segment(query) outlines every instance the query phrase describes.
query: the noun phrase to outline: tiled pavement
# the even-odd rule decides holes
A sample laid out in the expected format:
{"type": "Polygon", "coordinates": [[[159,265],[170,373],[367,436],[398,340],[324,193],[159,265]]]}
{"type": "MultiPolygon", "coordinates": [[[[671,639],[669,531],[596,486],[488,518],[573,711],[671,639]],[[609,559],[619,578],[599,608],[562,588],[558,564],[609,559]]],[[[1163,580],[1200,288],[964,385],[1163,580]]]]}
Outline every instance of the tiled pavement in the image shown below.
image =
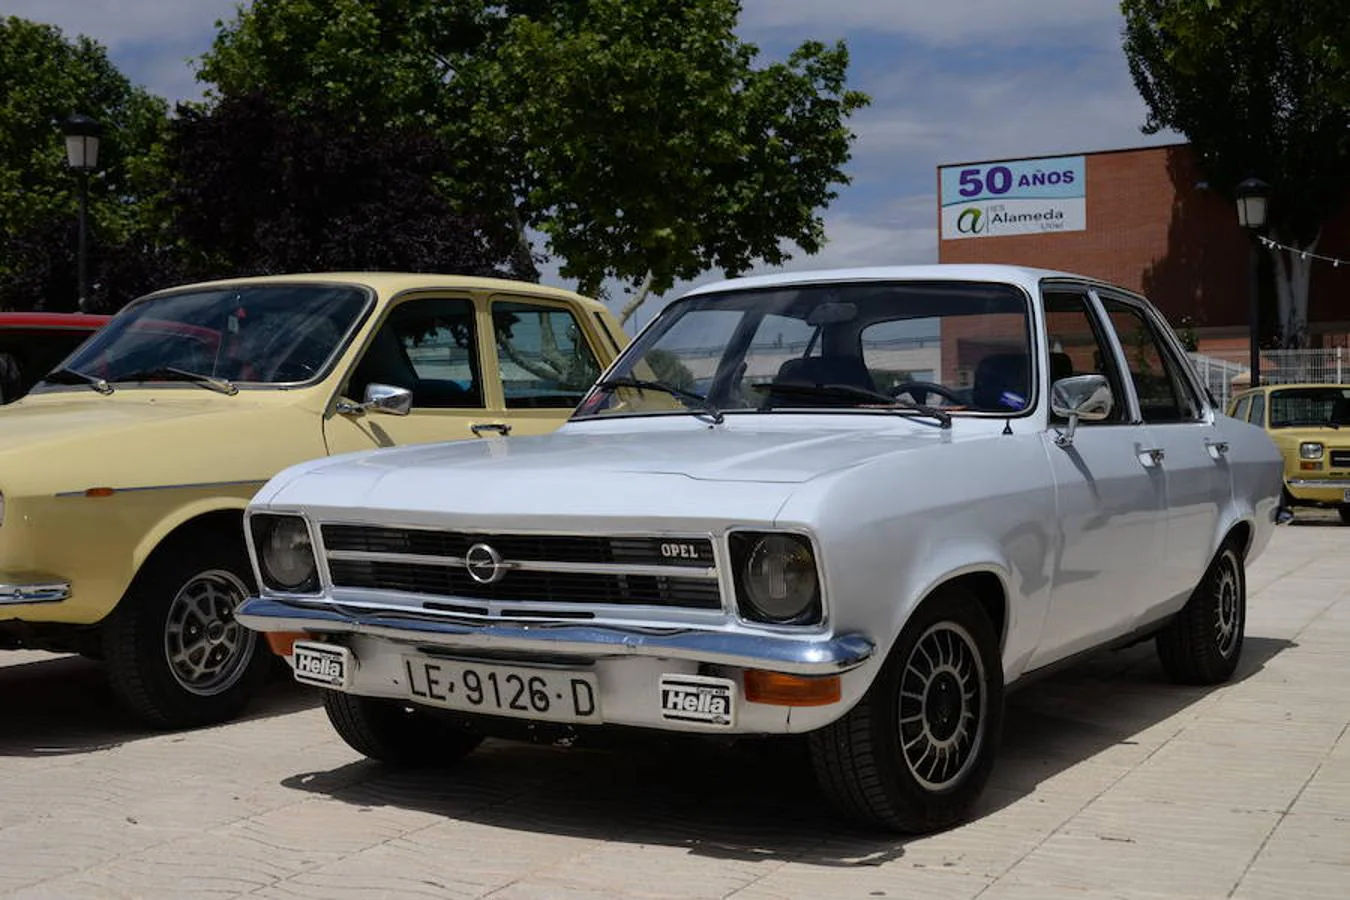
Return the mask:
{"type": "Polygon", "coordinates": [[[1238,681],[1217,689],[1182,689],[1164,683],[1149,644],[1105,656],[1015,694],[998,768],[975,821],[939,835],[903,842],[849,829],[823,814],[802,762],[780,751],[648,745],[620,750],[558,750],[494,742],[445,774],[391,773],[360,759],[335,737],[308,692],[277,683],[247,721],[178,735],[139,733],[119,717],[91,663],[39,654],[0,654],[0,897],[493,898],[497,900],[640,898],[983,898],[987,900],[1144,900],[1148,898],[1350,898],[1350,530],[1314,515],[1278,531],[1271,549],[1251,570],[1248,639],[1238,681]]]}

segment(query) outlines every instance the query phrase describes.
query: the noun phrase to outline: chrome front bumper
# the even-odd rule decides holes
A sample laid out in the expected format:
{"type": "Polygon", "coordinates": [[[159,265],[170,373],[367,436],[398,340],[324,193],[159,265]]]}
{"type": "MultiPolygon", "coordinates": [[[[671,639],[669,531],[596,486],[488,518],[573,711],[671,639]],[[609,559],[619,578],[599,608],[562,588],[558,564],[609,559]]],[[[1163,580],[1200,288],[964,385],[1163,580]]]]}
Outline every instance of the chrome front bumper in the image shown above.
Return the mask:
{"type": "Polygon", "coordinates": [[[71,597],[71,587],[68,581],[47,574],[26,572],[0,572],[0,606],[60,602],[71,597]]]}
{"type": "Polygon", "coordinates": [[[635,657],[672,658],[716,665],[767,670],[800,675],[839,674],[859,667],[875,654],[875,643],[861,635],[791,637],[780,635],[758,635],[686,628],[652,628],[533,623],[477,622],[341,612],[325,607],[302,606],[265,598],[249,598],[239,609],[235,617],[248,628],[262,632],[308,632],[322,634],[359,634],[409,644],[420,644],[464,651],[559,654],[591,658],[635,657]]]}

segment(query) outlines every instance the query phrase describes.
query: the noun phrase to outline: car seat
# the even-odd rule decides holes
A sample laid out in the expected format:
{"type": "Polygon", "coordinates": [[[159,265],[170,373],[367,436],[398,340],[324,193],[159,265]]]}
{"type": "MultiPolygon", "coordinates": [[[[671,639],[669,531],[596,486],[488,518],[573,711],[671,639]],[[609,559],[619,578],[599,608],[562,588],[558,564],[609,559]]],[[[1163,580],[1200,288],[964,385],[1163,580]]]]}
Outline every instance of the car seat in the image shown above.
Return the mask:
{"type": "Polygon", "coordinates": [[[978,364],[974,375],[971,399],[975,410],[999,412],[1024,410],[1030,400],[1028,381],[1030,373],[1029,356],[1024,353],[1001,353],[985,356],[978,364]]]}

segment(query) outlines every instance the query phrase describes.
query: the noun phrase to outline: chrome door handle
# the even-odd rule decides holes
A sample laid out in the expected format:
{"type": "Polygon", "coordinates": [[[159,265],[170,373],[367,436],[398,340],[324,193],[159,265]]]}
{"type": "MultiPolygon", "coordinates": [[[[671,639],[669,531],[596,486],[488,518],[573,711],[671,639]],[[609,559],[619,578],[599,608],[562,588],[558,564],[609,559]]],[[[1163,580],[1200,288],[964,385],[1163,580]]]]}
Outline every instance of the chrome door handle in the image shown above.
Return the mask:
{"type": "Polygon", "coordinates": [[[485,432],[496,432],[504,436],[508,436],[512,430],[510,425],[505,423],[474,423],[470,425],[471,432],[476,436],[480,436],[485,432]]]}
{"type": "Polygon", "coordinates": [[[1208,451],[1213,458],[1217,460],[1227,454],[1229,449],[1229,444],[1225,441],[1214,441],[1206,440],[1205,444],[1208,451]]]}
{"type": "Polygon", "coordinates": [[[1142,465],[1146,467],[1155,467],[1161,464],[1165,456],[1165,450],[1162,448],[1148,448],[1138,450],[1138,458],[1142,465]]]}

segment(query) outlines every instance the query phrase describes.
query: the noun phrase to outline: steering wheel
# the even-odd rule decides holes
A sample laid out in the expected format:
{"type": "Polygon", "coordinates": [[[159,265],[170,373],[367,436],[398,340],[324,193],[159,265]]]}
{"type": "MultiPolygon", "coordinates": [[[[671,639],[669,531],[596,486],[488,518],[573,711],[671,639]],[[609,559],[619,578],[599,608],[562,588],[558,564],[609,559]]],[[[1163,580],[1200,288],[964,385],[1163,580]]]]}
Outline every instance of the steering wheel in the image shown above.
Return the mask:
{"type": "Polygon", "coordinates": [[[888,392],[892,398],[897,398],[903,394],[908,394],[915,404],[928,405],[927,399],[929,394],[936,394],[956,405],[964,405],[967,401],[954,390],[941,384],[927,381],[905,381],[891,388],[888,392]]]}

